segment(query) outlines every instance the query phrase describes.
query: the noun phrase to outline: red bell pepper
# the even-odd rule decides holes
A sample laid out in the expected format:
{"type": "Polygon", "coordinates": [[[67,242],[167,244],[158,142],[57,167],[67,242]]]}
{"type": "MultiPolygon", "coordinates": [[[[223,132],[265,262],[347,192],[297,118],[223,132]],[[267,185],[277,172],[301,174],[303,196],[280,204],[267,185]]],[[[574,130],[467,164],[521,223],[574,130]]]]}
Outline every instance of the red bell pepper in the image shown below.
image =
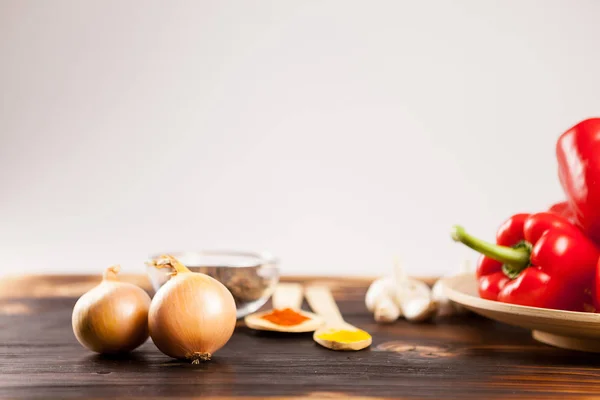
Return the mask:
{"type": "Polygon", "coordinates": [[[576,311],[594,311],[594,307],[600,303],[595,301],[595,280],[600,251],[577,227],[561,216],[547,212],[532,214],[516,214],[503,223],[497,232],[496,244],[489,243],[469,235],[461,226],[455,226],[452,233],[454,239],[481,253],[476,272],[479,284],[479,293],[482,298],[527,306],[576,311]]]}
{"type": "Polygon", "coordinates": [[[600,245],[600,118],[591,118],[580,122],[561,135],[556,143],[556,154],[558,161],[558,171],[559,179],[570,207],[573,211],[575,221],[590,238],[600,245]]]}
{"type": "Polygon", "coordinates": [[[572,223],[576,224],[575,214],[574,213],[568,202],[564,201],[564,202],[555,203],[549,208],[548,212],[559,215],[564,217],[572,223]]]}

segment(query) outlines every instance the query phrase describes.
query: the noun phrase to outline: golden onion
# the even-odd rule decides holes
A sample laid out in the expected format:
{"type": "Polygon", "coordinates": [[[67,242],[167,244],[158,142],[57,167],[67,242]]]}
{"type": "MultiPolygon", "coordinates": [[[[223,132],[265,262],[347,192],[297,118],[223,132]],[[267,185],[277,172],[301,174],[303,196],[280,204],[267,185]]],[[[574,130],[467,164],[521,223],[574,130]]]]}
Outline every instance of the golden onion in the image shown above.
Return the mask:
{"type": "Polygon", "coordinates": [[[95,352],[102,353],[119,353],[128,352],[136,348],[145,342],[149,336],[147,319],[151,300],[148,294],[142,289],[134,284],[118,281],[117,274],[120,270],[120,266],[113,266],[106,269],[101,283],[80,297],[74,307],[72,315],[72,325],[75,336],[81,345],[95,352]]]}
{"type": "Polygon", "coordinates": [[[173,269],[171,277],[157,292],[152,301],[148,316],[150,336],[158,349],[168,356],[178,359],[184,359],[197,363],[201,360],[209,360],[214,353],[226,344],[232,335],[236,324],[236,307],[234,299],[230,292],[223,284],[209,276],[201,273],[194,273],[172,256],[164,255],[148,264],[158,268],[169,267],[173,269]]]}

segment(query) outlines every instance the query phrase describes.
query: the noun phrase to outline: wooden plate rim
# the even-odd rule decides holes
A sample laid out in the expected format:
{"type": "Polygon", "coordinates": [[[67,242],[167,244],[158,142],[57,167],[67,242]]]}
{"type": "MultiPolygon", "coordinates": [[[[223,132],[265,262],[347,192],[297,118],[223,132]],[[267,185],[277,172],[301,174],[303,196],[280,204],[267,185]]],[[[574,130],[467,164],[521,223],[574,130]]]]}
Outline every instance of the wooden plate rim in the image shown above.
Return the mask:
{"type": "Polygon", "coordinates": [[[550,320],[566,320],[576,322],[596,323],[600,325],[600,314],[596,313],[558,310],[512,304],[505,303],[479,298],[461,291],[456,287],[470,280],[475,280],[474,274],[463,274],[443,279],[446,286],[446,293],[449,299],[468,308],[473,308],[516,315],[521,316],[529,316],[539,318],[544,318],[550,320]]]}

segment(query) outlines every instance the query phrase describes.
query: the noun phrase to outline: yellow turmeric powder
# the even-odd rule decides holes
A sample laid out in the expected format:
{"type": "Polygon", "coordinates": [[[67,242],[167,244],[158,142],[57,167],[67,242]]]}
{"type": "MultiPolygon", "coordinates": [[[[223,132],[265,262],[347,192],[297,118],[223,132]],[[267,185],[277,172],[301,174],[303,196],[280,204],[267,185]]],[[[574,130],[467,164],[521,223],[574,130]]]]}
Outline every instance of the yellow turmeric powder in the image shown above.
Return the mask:
{"type": "Polygon", "coordinates": [[[369,339],[371,337],[370,334],[362,330],[333,330],[328,332],[320,334],[317,336],[319,339],[338,342],[345,343],[350,343],[357,342],[369,339]]]}

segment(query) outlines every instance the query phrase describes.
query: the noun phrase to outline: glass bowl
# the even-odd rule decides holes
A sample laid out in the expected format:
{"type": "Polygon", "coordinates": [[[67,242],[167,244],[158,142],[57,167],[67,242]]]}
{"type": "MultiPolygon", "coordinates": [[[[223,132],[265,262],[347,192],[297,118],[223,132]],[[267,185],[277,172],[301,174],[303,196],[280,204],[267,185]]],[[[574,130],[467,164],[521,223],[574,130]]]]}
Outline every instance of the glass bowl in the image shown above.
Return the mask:
{"type": "MultiPolygon", "coordinates": [[[[266,303],[271,296],[279,279],[278,261],[268,253],[255,253],[231,251],[201,251],[197,252],[186,252],[162,253],[169,254],[177,259],[192,271],[206,274],[218,280],[229,289],[235,300],[237,311],[237,318],[241,318],[256,311],[266,303]]],[[[158,268],[151,266],[147,266],[147,273],[154,290],[158,291],[163,284],[168,281],[171,268],[158,268]]],[[[150,258],[156,258],[161,254],[154,254],[150,258]]]]}

